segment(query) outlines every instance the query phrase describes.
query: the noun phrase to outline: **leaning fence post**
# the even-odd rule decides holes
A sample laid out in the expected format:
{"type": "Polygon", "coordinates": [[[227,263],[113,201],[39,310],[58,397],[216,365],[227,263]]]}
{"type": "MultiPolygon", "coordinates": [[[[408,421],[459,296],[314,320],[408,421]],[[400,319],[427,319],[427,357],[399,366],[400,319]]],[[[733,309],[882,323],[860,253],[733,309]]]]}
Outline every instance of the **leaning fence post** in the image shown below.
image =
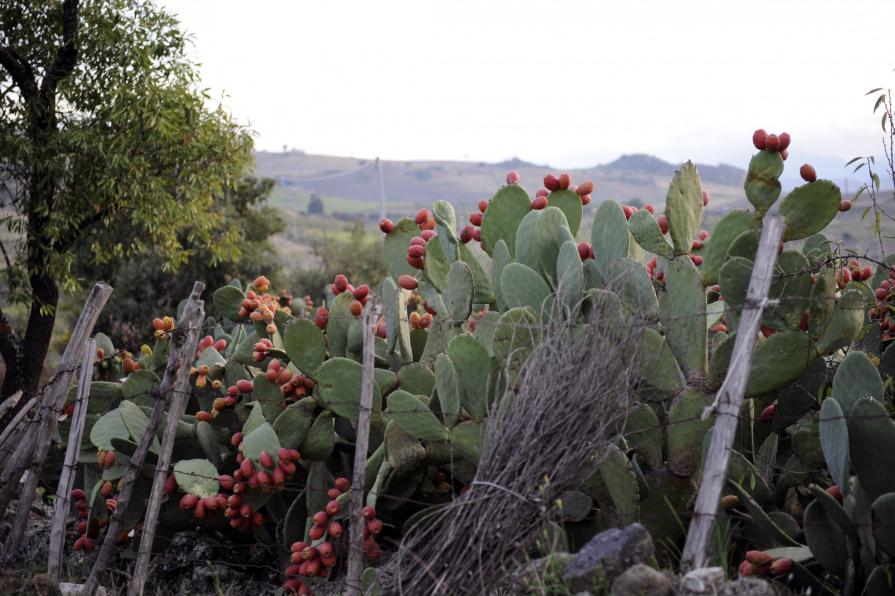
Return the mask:
{"type": "MultiPolygon", "coordinates": [[[[164,496],[164,490],[173,450],[178,422],[186,407],[190,394],[190,368],[185,361],[178,371],[171,396],[166,425],[145,515],[141,538],[131,582],[128,591],[129,596],[138,596],[142,594],[149,565],[161,503],[164,496]]],[[[185,317],[189,326],[185,353],[190,354],[195,353],[204,316],[203,301],[196,301],[191,312],[189,317],[185,317]]]]}
{"type": "Polygon", "coordinates": [[[28,475],[19,492],[19,502],[15,519],[4,547],[4,558],[10,558],[18,552],[27,524],[41,472],[57,426],[59,413],[67,397],[74,373],[81,363],[86,343],[100,314],[112,291],[112,287],[98,281],[89,295],[64,352],[57,372],[46,385],[40,411],[36,417],[38,428],[35,439],[23,442],[14,456],[16,460],[10,467],[10,476],[2,479],[3,484],[0,496],[0,512],[4,511],[18,488],[21,475],[28,468],[28,475]]]}
{"type": "Polygon", "coordinates": [[[373,302],[371,300],[366,306],[363,317],[363,341],[362,384],[359,408],[352,483],[350,489],[350,521],[349,554],[345,595],[350,596],[359,596],[361,588],[361,577],[363,569],[363,531],[365,524],[363,516],[363,497],[368,446],[372,413],[374,374],[373,302]]]}
{"type": "Polygon", "coordinates": [[[784,229],[784,221],[777,215],[767,215],[764,219],[762,232],[743,311],[739,326],[727,375],[712,405],[706,409],[703,418],[715,411],[716,416],[693,514],[682,556],[682,565],[692,568],[705,567],[709,542],[722,490],[725,483],[730,454],[739,418],[751,364],[752,355],[772,278],[781,239],[784,229]]]}
{"type": "Polygon", "coordinates": [[[50,537],[47,574],[54,583],[59,583],[67,517],[69,511],[70,497],[77,467],[82,437],[85,425],[96,350],[95,340],[91,338],[86,341],[84,358],[80,373],[76,400],[72,417],[72,423],[67,442],[65,459],[56,492],[50,537]]]}
{"type": "Polygon", "coordinates": [[[146,428],[137,448],[131,457],[125,473],[122,489],[119,494],[117,506],[106,528],[106,534],[88,578],[83,587],[82,592],[85,596],[92,596],[98,586],[100,576],[108,565],[115,547],[118,534],[131,499],[136,479],[139,474],[165,410],[165,397],[172,388],[177,371],[181,367],[189,367],[197,348],[196,344],[189,345],[187,339],[193,337],[192,333],[184,337],[183,332],[191,323],[193,314],[197,308],[201,308],[199,297],[204,289],[204,283],[195,282],[191,295],[178,323],[178,327],[171,345],[165,373],[156,395],[156,401],[151,412],[146,428]]]}

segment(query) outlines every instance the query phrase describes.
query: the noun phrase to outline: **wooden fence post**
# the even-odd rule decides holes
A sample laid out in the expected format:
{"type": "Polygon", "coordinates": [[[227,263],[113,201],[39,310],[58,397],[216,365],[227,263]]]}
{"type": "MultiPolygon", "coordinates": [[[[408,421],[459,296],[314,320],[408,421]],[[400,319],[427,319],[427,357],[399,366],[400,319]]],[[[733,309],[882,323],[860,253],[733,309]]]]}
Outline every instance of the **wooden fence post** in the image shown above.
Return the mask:
{"type": "MultiPolygon", "coordinates": [[[[185,409],[191,393],[189,360],[185,359],[184,364],[178,371],[169,403],[167,421],[145,515],[137,557],[128,591],[128,596],[138,596],[142,595],[150,560],[161,503],[164,496],[164,491],[173,450],[178,422],[185,409]]],[[[185,353],[195,353],[204,317],[203,301],[190,302],[187,308],[192,308],[189,318],[185,316],[189,325],[185,353]]]]}
{"type": "Polygon", "coordinates": [[[345,595],[350,596],[359,596],[361,589],[361,578],[363,570],[363,531],[366,522],[363,517],[365,473],[372,412],[374,372],[373,300],[366,305],[363,317],[363,343],[362,380],[352,481],[350,489],[350,530],[349,553],[345,595]]]}
{"type": "Polygon", "coordinates": [[[199,297],[204,289],[204,283],[195,282],[191,295],[178,323],[178,328],[172,341],[165,373],[156,395],[156,400],[148,420],[147,426],[137,448],[131,458],[125,473],[123,486],[118,496],[118,504],[106,528],[106,534],[88,578],[83,587],[82,592],[85,596],[92,596],[99,584],[99,579],[110,561],[122,523],[131,499],[136,479],[139,474],[165,410],[165,397],[173,386],[175,376],[180,367],[189,367],[194,358],[197,346],[187,344],[187,338],[193,335],[184,332],[189,326],[196,326],[193,317],[197,308],[201,309],[199,297]]]}
{"type": "Polygon", "coordinates": [[[87,410],[96,352],[95,340],[91,338],[86,341],[84,357],[80,373],[76,400],[66,450],[65,458],[56,493],[50,537],[47,576],[55,583],[59,582],[64,545],[66,524],[71,498],[71,493],[76,473],[83,432],[85,427],[87,410]]]}
{"type": "Polygon", "coordinates": [[[756,340],[764,307],[768,304],[767,298],[784,228],[784,221],[777,215],[767,215],[764,219],[762,232],[743,311],[739,326],[727,375],[712,404],[703,415],[704,419],[713,412],[717,413],[693,514],[681,560],[683,567],[700,568],[705,566],[710,538],[721,494],[726,481],[728,464],[741,409],[751,364],[753,350],[756,340]]]}
{"type": "Polygon", "coordinates": [[[14,457],[16,462],[10,468],[11,476],[2,480],[4,484],[0,496],[0,512],[4,511],[18,488],[21,475],[28,467],[28,475],[19,491],[19,502],[15,519],[4,547],[4,558],[10,558],[18,552],[27,524],[41,472],[58,424],[58,416],[67,397],[74,373],[82,362],[84,349],[98,318],[112,291],[110,286],[99,281],[89,295],[64,352],[57,372],[45,387],[40,411],[37,419],[38,431],[34,440],[22,442],[14,457]]]}

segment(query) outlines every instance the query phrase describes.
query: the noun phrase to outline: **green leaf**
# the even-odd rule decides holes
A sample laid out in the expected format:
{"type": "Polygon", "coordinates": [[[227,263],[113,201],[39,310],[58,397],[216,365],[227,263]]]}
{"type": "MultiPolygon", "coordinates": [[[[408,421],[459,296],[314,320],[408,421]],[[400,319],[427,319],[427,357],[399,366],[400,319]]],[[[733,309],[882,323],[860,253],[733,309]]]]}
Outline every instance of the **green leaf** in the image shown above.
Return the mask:
{"type": "Polygon", "coordinates": [[[178,461],[174,466],[174,474],[178,487],[185,492],[203,498],[216,495],[220,490],[218,479],[218,472],[214,465],[206,459],[189,459],[178,461]]]}
{"type": "Polygon", "coordinates": [[[295,364],[301,372],[316,379],[317,371],[326,358],[326,344],[324,335],[318,327],[311,321],[307,319],[296,319],[291,325],[287,326],[283,334],[284,346],[291,362],[295,364]]]}
{"type": "Polygon", "coordinates": [[[216,310],[228,319],[235,322],[239,322],[245,320],[239,314],[242,302],[246,297],[245,293],[238,287],[227,285],[216,290],[213,295],[213,302],[216,310]]]}
{"type": "Polygon", "coordinates": [[[781,190],[779,178],[783,171],[783,159],[779,153],[762,150],[752,157],[744,186],[748,200],[754,206],[759,217],[763,216],[779,197],[781,190]]]}
{"type": "Polygon", "coordinates": [[[313,418],[313,411],[317,403],[312,397],[305,397],[287,407],[275,420],[273,426],[281,446],[290,449],[296,449],[303,443],[309,431],[313,418]]]}
{"type": "Polygon", "coordinates": [[[400,389],[390,394],[388,401],[388,411],[395,422],[403,431],[415,438],[428,441],[446,441],[449,437],[448,431],[426,405],[413,395],[400,389]]]}
{"type": "Polygon", "coordinates": [[[701,182],[697,170],[691,162],[687,162],[677,171],[669,188],[666,200],[666,210],[669,232],[675,252],[679,254],[688,254],[691,249],[693,238],[698,228],[702,216],[703,202],[701,182]]]}
{"type": "Polygon", "coordinates": [[[604,276],[608,275],[610,265],[614,260],[628,255],[629,238],[630,234],[628,230],[627,223],[623,210],[615,201],[606,200],[599,207],[596,212],[592,228],[591,241],[597,267],[604,276]]]}
{"type": "Polygon", "coordinates": [[[457,372],[448,354],[441,353],[436,357],[435,368],[435,375],[438,398],[445,425],[450,428],[456,425],[459,419],[461,405],[460,394],[460,385],[457,372]]]}
{"type": "MultiPolygon", "coordinates": [[[[531,200],[525,190],[520,185],[507,185],[500,188],[491,200],[482,220],[481,231],[482,244],[485,251],[490,255],[499,240],[504,240],[511,254],[515,254],[515,241],[517,229],[522,220],[531,210],[530,206],[531,200]]],[[[406,253],[406,243],[404,249],[406,253]]]]}
{"type": "Polygon", "coordinates": [[[243,437],[243,441],[239,447],[244,456],[257,462],[262,452],[267,452],[274,460],[277,464],[278,456],[278,452],[281,446],[278,439],[277,434],[269,423],[264,422],[243,437]]]}

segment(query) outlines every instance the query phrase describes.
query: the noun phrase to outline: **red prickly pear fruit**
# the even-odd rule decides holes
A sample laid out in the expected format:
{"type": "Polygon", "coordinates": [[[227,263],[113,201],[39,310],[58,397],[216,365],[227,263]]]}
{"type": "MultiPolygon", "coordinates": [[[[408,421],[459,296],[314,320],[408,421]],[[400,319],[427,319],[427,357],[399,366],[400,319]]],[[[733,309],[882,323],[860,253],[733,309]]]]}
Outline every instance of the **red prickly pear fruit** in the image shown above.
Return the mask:
{"type": "Polygon", "coordinates": [[[263,523],[264,517],[262,513],[257,511],[253,513],[252,522],[253,526],[259,526],[263,523]]]}
{"type": "Polygon", "coordinates": [[[283,385],[287,383],[291,380],[292,376],[288,369],[281,369],[277,375],[275,380],[277,385],[283,385]]]}
{"type": "Polygon", "coordinates": [[[309,531],[309,537],[312,541],[314,540],[318,540],[323,537],[325,532],[325,528],[321,526],[313,526],[309,531]]]}
{"type": "Polygon", "coordinates": [[[252,476],[254,472],[254,468],[252,460],[249,458],[245,458],[241,463],[239,469],[244,478],[248,478],[252,476]]]}
{"type": "Polygon", "coordinates": [[[757,550],[751,550],[746,552],[745,559],[752,564],[760,567],[773,562],[774,558],[766,552],[757,550]]]}
{"type": "Polygon", "coordinates": [[[801,316],[800,323],[800,330],[807,331],[809,326],[809,315],[808,311],[804,311],[801,316]]]}
{"type": "Polygon", "coordinates": [[[243,503],[240,509],[240,517],[247,519],[251,517],[253,512],[251,506],[247,503],[243,503]]]}
{"type": "Polygon", "coordinates": [[[409,243],[411,246],[415,245],[423,247],[427,246],[426,245],[426,240],[421,235],[419,236],[415,236],[411,239],[409,243]]]}
{"type": "Polygon", "coordinates": [[[703,264],[704,260],[702,256],[696,255],[691,255],[688,255],[693,264],[697,266],[701,266],[703,264]]]}
{"type": "Polygon", "coordinates": [[[353,295],[356,299],[362,301],[369,295],[370,289],[367,284],[363,284],[354,289],[353,295]]]}
{"type": "Polygon", "coordinates": [[[545,176],[543,180],[544,186],[547,190],[554,191],[560,189],[560,180],[552,173],[545,176]]]}
{"type": "Polygon", "coordinates": [[[480,211],[475,213],[472,213],[469,217],[469,222],[474,226],[481,226],[483,219],[483,215],[480,211]]]}
{"type": "Polygon", "coordinates": [[[259,457],[259,462],[264,468],[271,469],[274,467],[274,462],[272,457],[267,451],[262,451],[259,457]]]}
{"type": "Polygon", "coordinates": [[[116,458],[116,451],[110,451],[105,454],[103,463],[105,467],[111,467],[115,464],[116,458]]]}
{"type": "Polygon", "coordinates": [[[420,226],[421,231],[430,230],[434,230],[436,225],[435,219],[431,217],[422,224],[420,226]]]}
{"type": "Polygon", "coordinates": [[[315,316],[314,322],[321,330],[325,330],[328,322],[328,309],[322,306],[317,309],[315,316]]]}
{"type": "Polygon", "coordinates": [[[436,232],[432,230],[426,229],[427,230],[422,230],[420,235],[423,239],[424,241],[428,242],[431,238],[437,236],[436,232]]]}
{"type": "Polygon", "coordinates": [[[312,518],[313,525],[323,527],[328,523],[329,517],[325,511],[317,511],[312,518]]]}
{"type": "Polygon", "coordinates": [[[738,568],[738,575],[741,577],[746,577],[754,575],[752,565],[748,560],[743,560],[740,564],[738,568]]]}
{"type": "Polygon", "coordinates": [[[257,472],[256,476],[257,482],[260,486],[267,486],[271,484],[271,478],[269,474],[264,470],[260,470],[262,471],[257,472]]]}
{"type": "Polygon", "coordinates": [[[578,254],[582,261],[592,257],[592,248],[590,244],[586,242],[582,242],[577,244],[578,254]]]}
{"type": "Polygon", "coordinates": [[[107,508],[110,512],[114,512],[117,508],[117,499],[113,499],[109,498],[111,499],[106,499],[106,502],[107,508]]]}
{"type": "Polygon", "coordinates": [[[478,203],[478,207],[480,211],[480,212],[484,214],[486,212],[489,205],[489,201],[487,200],[482,200],[478,203]]]}
{"type": "Polygon", "coordinates": [[[206,510],[215,511],[218,509],[219,504],[216,496],[209,496],[202,499],[202,503],[203,503],[206,510]]]}
{"type": "Polygon", "coordinates": [[[175,476],[172,474],[168,476],[165,485],[165,492],[170,495],[177,491],[178,486],[176,480],[175,476]]]}
{"type": "Polygon", "coordinates": [[[537,197],[531,202],[530,207],[533,210],[542,210],[548,206],[548,201],[546,197],[542,196],[541,197],[537,197]]]}
{"type": "Polygon", "coordinates": [[[705,230],[701,230],[698,234],[698,238],[703,241],[707,240],[709,237],[709,232],[705,230]]]}
{"type": "Polygon", "coordinates": [[[239,392],[243,394],[250,393],[253,391],[253,382],[249,380],[245,379],[240,379],[242,380],[237,381],[236,386],[239,392]]]}
{"type": "Polygon", "coordinates": [[[846,212],[850,210],[852,206],[852,202],[849,200],[843,200],[845,201],[841,201],[838,210],[841,212],[846,212]]]}
{"type": "Polygon", "coordinates": [[[334,516],[338,514],[340,510],[340,503],[336,500],[332,500],[327,503],[325,509],[326,513],[330,516],[334,516]]]}
{"type": "Polygon", "coordinates": [[[349,306],[350,313],[354,316],[357,317],[361,315],[363,310],[363,305],[358,301],[356,300],[351,302],[349,306]]]}
{"type": "Polygon", "coordinates": [[[766,150],[770,152],[775,152],[779,151],[780,145],[779,137],[775,134],[768,134],[766,140],[766,150]]]}
{"type": "Polygon", "coordinates": [[[842,496],[841,491],[839,485],[832,485],[827,488],[827,492],[836,500],[841,503],[842,501],[842,496]]]}
{"type": "Polygon", "coordinates": [[[383,530],[383,525],[381,521],[377,519],[371,519],[367,524],[367,528],[372,535],[378,535],[383,530]]]}
{"type": "Polygon", "coordinates": [[[514,185],[518,184],[520,180],[520,174],[516,171],[509,171],[506,176],[506,183],[509,185],[514,185]]]}
{"type": "Polygon", "coordinates": [[[82,536],[75,540],[75,541],[73,545],[73,550],[78,551],[84,549],[84,543],[87,539],[87,537],[86,536],[82,536]]]}
{"type": "Polygon", "coordinates": [[[331,538],[337,538],[341,536],[343,529],[341,523],[337,521],[331,521],[327,528],[327,532],[331,538]]]}
{"type": "MultiPolygon", "coordinates": [[[[289,449],[290,457],[289,459],[294,462],[301,460],[301,455],[299,451],[295,449],[289,449]]],[[[306,389],[313,389],[314,384],[312,380],[306,378],[305,384],[306,389]],[[312,381],[309,384],[308,381],[312,381]]]]}
{"type": "Polygon", "coordinates": [[[114,488],[111,482],[107,480],[102,486],[100,493],[103,498],[108,498],[112,493],[114,488]]]}
{"type": "MultiPolygon", "coordinates": [[[[298,576],[300,569],[300,565],[296,564],[288,566],[285,572],[286,576],[298,576]]],[[[297,558],[301,561],[300,553],[297,558]]]]}
{"type": "Polygon", "coordinates": [[[408,249],[408,256],[412,258],[419,258],[424,257],[426,253],[426,249],[424,246],[414,245],[410,245],[408,249]]]}
{"type": "Polygon", "coordinates": [[[390,219],[384,218],[379,221],[379,227],[382,232],[386,234],[391,234],[394,229],[394,224],[390,219]]]}
{"type": "Polygon", "coordinates": [[[86,521],[82,521],[78,523],[77,530],[76,530],[78,535],[83,534],[87,532],[88,526],[88,525],[86,521]]]}
{"type": "Polygon", "coordinates": [[[575,191],[579,196],[582,196],[591,194],[594,188],[594,183],[591,181],[586,181],[578,186],[575,191]]]}
{"type": "Polygon", "coordinates": [[[411,291],[417,289],[418,283],[415,277],[408,275],[401,275],[399,278],[399,286],[404,289],[411,291]]]}
{"type": "Polygon", "coordinates": [[[407,261],[410,266],[416,269],[423,270],[425,265],[424,259],[419,257],[415,258],[408,255],[407,257],[407,261]]]}
{"type": "Polygon", "coordinates": [[[152,320],[152,326],[155,331],[164,331],[166,327],[165,323],[162,319],[157,317],[152,320]]]}
{"type": "Polygon", "coordinates": [[[861,271],[862,279],[864,280],[868,280],[873,274],[872,268],[869,266],[864,266],[861,271]]]}
{"type": "Polygon", "coordinates": [[[801,166],[799,171],[801,178],[807,182],[813,182],[817,179],[817,175],[814,167],[806,163],[801,166]]]}
{"type": "Polygon", "coordinates": [[[754,131],[752,139],[754,145],[756,149],[762,150],[766,149],[767,145],[767,141],[768,133],[763,129],[758,129],[754,131]]]}
{"type": "Polygon", "coordinates": [[[300,553],[308,544],[302,541],[297,541],[292,544],[290,548],[291,552],[298,552],[300,553]]]}
{"type": "Polygon", "coordinates": [[[791,569],[793,562],[791,559],[786,558],[782,558],[774,561],[770,566],[769,570],[772,575],[781,575],[787,573],[791,569]]]}
{"type": "Polygon", "coordinates": [[[334,482],[334,487],[343,493],[350,489],[350,483],[348,479],[344,477],[337,477],[334,482]]]}
{"type": "Polygon", "coordinates": [[[331,557],[334,553],[334,549],[332,544],[328,542],[323,542],[317,547],[318,553],[321,558],[326,558],[331,557]]]}
{"type": "Polygon", "coordinates": [[[327,495],[330,500],[336,499],[343,493],[336,488],[331,488],[327,490],[327,495]]]}
{"type": "Polygon", "coordinates": [[[313,546],[307,546],[301,551],[303,559],[307,561],[313,560],[317,558],[318,554],[317,548],[313,546]]]}
{"type": "Polygon", "coordinates": [[[779,142],[780,146],[779,149],[781,152],[787,150],[788,146],[789,146],[791,141],[791,137],[789,133],[784,132],[779,135],[779,142]]]}
{"type": "Polygon", "coordinates": [[[286,461],[290,461],[291,457],[289,449],[284,447],[280,447],[278,451],[278,458],[280,462],[286,461]]]}
{"type": "Polygon", "coordinates": [[[694,250],[702,249],[703,245],[702,241],[697,239],[692,242],[691,247],[694,250]]]}
{"type": "Polygon", "coordinates": [[[240,508],[243,503],[243,497],[239,494],[234,494],[227,498],[227,503],[228,507],[235,509],[240,508]]]}
{"type": "Polygon", "coordinates": [[[370,506],[365,506],[362,511],[363,518],[368,521],[373,520],[376,516],[376,511],[374,507],[370,506]]]}
{"type": "Polygon", "coordinates": [[[780,151],[780,154],[783,161],[786,161],[788,157],[788,149],[784,149],[780,151]]]}
{"type": "Polygon", "coordinates": [[[664,214],[660,214],[657,219],[657,222],[661,232],[663,235],[668,233],[668,225],[667,216],[664,214]]]}
{"type": "Polygon", "coordinates": [[[715,323],[710,329],[710,331],[718,333],[726,333],[727,331],[727,327],[725,324],[721,323],[715,323]]]}
{"type": "Polygon", "coordinates": [[[760,415],[760,421],[769,421],[773,419],[776,413],[777,405],[776,401],[763,409],[760,415]]]}
{"type": "Polygon", "coordinates": [[[550,191],[548,189],[544,188],[539,188],[536,192],[535,196],[538,197],[542,197],[540,196],[546,197],[548,196],[550,191]]]}
{"type": "Polygon", "coordinates": [[[347,277],[343,274],[337,274],[334,279],[333,284],[339,293],[343,292],[347,289],[348,285],[348,281],[347,277]]]}
{"type": "Polygon", "coordinates": [[[198,411],[195,416],[198,421],[203,422],[210,423],[213,419],[212,413],[205,411],[198,411]]]}
{"type": "Polygon", "coordinates": [[[472,239],[478,242],[481,242],[481,232],[480,228],[473,228],[472,233],[472,239]]]}
{"type": "Polygon", "coordinates": [[[623,212],[625,216],[626,220],[629,220],[632,215],[637,211],[634,207],[628,205],[624,205],[623,208],[623,212]]]}
{"type": "Polygon", "coordinates": [[[571,183],[571,178],[568,173],[564,173],[560,175],[558,180],[559,184],[559,189],[564,190],[568,189],[571,183]]]}
{"type": "Polygon", "coordinates": [[[73,489],[71,493],[71,498],[77,500],[81,500],[86,498],[86,496],[85,492],[81,489],[73,489]]]}
{"type": "Polygon", "coordinates": [[[705,190],[704,189],[702,193],[703,199],[703,207],[707,207],[708,203],[709,205],[710,197],[709,192],[705,190]]]}
{"type": "Polygon", "coordinates": [[[186,494],[181,498],[179,503],[180,509],[185,511],[193,509],[196,505],[198,501],[198,496],[191,494],[186,494]]]}
{"type": "Polygon", "coordinates": [[[230,443],[234,446],[238,446],[242,441],[243,437],[243,433],[241,432],[237,432],[232,435],[230,443]]]}
{"type": "Polygon", "coordinates": [[[581,195],[580,198],[583,206],[584,206],[588,205],[591,201],[591,197],[590,193],[585,195],[581,195]]]}
{"type": "Polygon", "coordinates": [[[420,209],[417,213],[415,217],[415,223],[419,226],[424,225],[428,219],[429,219],[430,215],[428,210],[424,208],[425,209],[420,209]]]}

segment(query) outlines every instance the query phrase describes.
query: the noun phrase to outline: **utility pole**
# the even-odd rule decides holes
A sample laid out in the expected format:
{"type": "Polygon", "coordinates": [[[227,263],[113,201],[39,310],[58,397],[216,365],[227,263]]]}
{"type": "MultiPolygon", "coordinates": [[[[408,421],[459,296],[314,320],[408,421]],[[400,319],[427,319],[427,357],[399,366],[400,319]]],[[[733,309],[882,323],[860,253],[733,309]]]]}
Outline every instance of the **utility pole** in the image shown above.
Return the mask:
{"type": "Polygon", "coordinates": [[[375,161],[378,177],[378,185],[380,204],[380,219],[384,219],[386,217],[385,206],[385,193],[382,166],[379,156],[375,161]]]}

